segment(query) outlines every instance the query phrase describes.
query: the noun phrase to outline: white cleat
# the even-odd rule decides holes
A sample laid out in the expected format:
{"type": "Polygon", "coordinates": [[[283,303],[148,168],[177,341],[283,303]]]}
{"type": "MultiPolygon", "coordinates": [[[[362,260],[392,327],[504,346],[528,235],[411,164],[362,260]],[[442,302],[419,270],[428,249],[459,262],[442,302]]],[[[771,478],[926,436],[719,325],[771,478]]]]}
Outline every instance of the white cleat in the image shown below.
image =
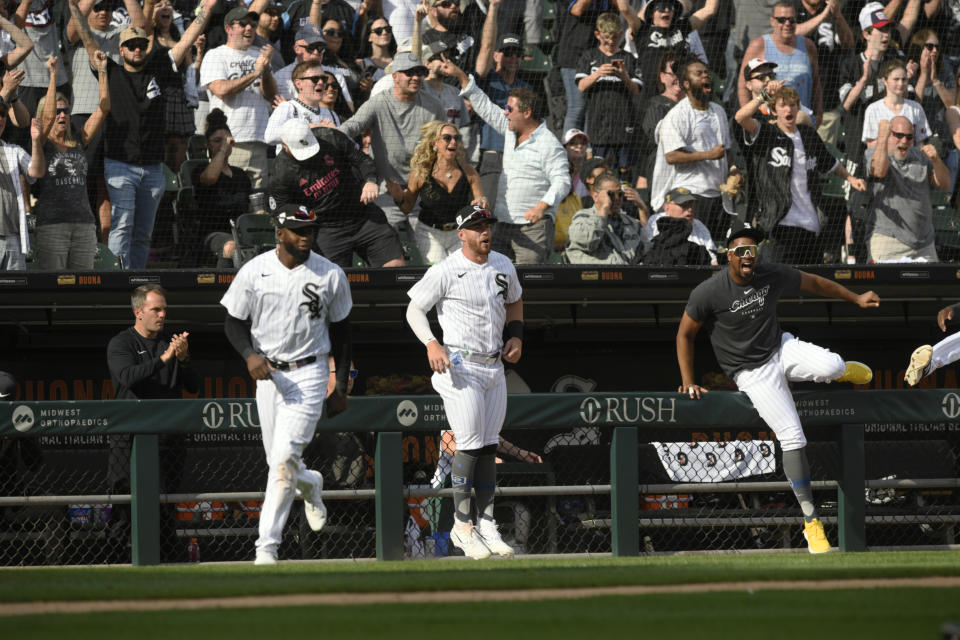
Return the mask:
{"type": "Polygon", "coordinates": [[[486,559],[491,555],[490,551],[481,539],[476,528],[469,522],[465,525],[455,524],[450,533],[450,539],[454,546],[462,550],[468,557],[479,560],[486,559]]]}
{"type": "Polygon", "coordinates": [[[317,482],[308,493],[304,493],[304,510],[307,521],[311,529],[316,532],[321,530],[325,525],[327,518],[327,510],[322,499],[323,477],[318,471],[308,469],[308,473],[315,476],[317,482]]]}
{"type": "Polygon", "coordinates": [[[489,549],[490,553],[506,557],[514,557],[515,551],[511,546],[504,542],[499,532],[495,521],[482,520],[480,526],[474,529],[485,546],[489,549]]]}
{"type": "Polygon", "coordinates": [[[276,566],[278,563],[277,555],[273,552],[267,550],[257,549],[254,565],[259,566],[276,566]]]}

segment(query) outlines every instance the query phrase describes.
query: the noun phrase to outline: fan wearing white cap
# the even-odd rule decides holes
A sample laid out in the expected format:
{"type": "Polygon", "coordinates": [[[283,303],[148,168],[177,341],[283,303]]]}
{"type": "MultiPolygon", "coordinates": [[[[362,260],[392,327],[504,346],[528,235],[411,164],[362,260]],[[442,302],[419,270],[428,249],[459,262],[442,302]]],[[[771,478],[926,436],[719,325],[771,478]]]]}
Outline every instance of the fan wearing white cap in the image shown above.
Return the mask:
{"type": "Polygon", "coordinates": [[[462,248],[429,268],[422,279],[408,291],[407,320],[418,339],[425,345],[434,388],[443,400],[447,421],[455,436],[457,448],[451,473],[454,491],[455,523],[450,535],[451,542],[471,558],[484,559],[492,554],[512,556],[515,551],[501,539],[494,517],[494,496],[496,488],[496,451],[507,405],[506,383],[502,360],[513,363],[519,360],[522,352],[523,314],[522,290],[514,266],[506,256],[491,250],[491,225],[497,221],[488,209],[469,204],[461,210],[456,220],[462,248]],[[443,344],[434,336],[426,312],[435,307],[443,335],[443,344]],[[476,510],[471,509],[471,494],[476,491],[476,510]]]}
{"type": "Polygon", "coordinates": [[[823,100],[816,46],[812,40],[798,33],[797,22],[797,11],[793,0],[778,0],[773,6],[769,22],[772,33],[762,35],[752,40],[744,53],[737,87],[740,107],[746,105],[751,99],[751,94],[746,85],[744,71],[749,61],[759,57],[777,64],[779,80],[797,90],[802,104],[813,111],[815,121],[819,123],[823,112],[823,100]]]}
{"type": "Polygon", "coordinates": [[[374,202],[378,192],[377,172],[372,159],[357,148],[353,142],[338,130],[326,127],[311,128],[306,120],[290,119],[281,128],[282,152],[276,158],[271,176],[269,192],[279,207],[289,203],[305,206],[316,215],[320,230],[315,244],[326,258],[344,268],[352,267],[354,251],[369,265],[375,267],[404,266],[402,254],[396,233],[388,224],[382,211],[374,202]]]}
{"type": "MultiPolygon", "coordinates": [[[[859,12],[859,22],[865,46],[861,52],[847,56],[842,62],[839,71],[840,81],[839,98],[846,117],[844,123],[846,140],[861,140],[866,107],[882,95],[883,85],[880,76],[880,67],[887,61],[904,57],[893,42],[894,36],[899,33],[900,27],[885,15],[883,6],[878,2],[870,2],[859,12]]],[[[862,157],[863,146],[856,144],[847,144],[847,153],[851,160],[859,161],[862,157]]]]}

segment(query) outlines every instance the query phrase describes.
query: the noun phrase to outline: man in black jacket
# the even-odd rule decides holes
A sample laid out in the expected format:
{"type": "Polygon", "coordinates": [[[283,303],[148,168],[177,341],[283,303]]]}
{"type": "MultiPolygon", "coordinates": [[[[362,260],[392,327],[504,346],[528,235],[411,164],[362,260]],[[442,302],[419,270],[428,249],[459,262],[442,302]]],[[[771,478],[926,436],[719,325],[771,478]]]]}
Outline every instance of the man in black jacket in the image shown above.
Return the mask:
{"type": "Polygon", "coordinates": [[[789,264],[822,264],[824,247],[817,203],[819,199],[818,174],[832,173],[848,181],[854,190],[865,191],[866,185],[864,181],[849,174],[843,165],[835,159],[813,127],[796,124],[800,107],[799,96],[795,90],[775,80],[766,86],[766,95],[752,97],[735,115],[747,161],[747,178],[750,189],[750,211],[756,211],[756,224],[768,237],[761,250],[765,261],[789,264]],[[766,99],[775,117],[772,123],[762,117],[754,118],[766,99]]]}
{"type": "Polygon", "coordinates": [[[384,213],[374,202],[379,192],[377,172],[373,159],[359,150],[354,142],[338,130],[319,126],[311,128],[305,120],[295,118],[287,121],[281,129],[283,152],[278,155],[270,176],[270,193],[278,207],[288,204],[303,205],[316,214],[318,227],[316,246],[322,255],[342,268],[351,268],[353,252],[358,253],[370,267],[404,266],[402,252],[396,232],[389,224],[384,213]]]}
{"type": "MultiPolygon", "coordinates": [[[[136,288],[131,297],[131,305],[136,319],[134,325],[123,330],[109,341],[107,352],[108,367],[117,399],[156,399],[181,398],[184,390],[193,394],[199,391],[199,377],[191,364],[187,332],[170,335],[164,331],[167,311],[166,292],[160,285],[148,284],[136,288]]],[[[131,435],[119,435],[109,437],[110,449],[107,474],[110,493],[130,493],[129,461],[131,449],[131,435]]],[[[161,489],[168,492],[175,491],[182,475],[183,451],[183,436],[169,435],[161,439],[161,489]]],[[[161,541],[163,557],[169,561],[185,560],[181,549],[175,546],[174,514],[172,509],[161,518],[161,541]]],[[[111,523],[120,535],[125,535],[125,519],[130,507],[114,508],[111,523]]]]}

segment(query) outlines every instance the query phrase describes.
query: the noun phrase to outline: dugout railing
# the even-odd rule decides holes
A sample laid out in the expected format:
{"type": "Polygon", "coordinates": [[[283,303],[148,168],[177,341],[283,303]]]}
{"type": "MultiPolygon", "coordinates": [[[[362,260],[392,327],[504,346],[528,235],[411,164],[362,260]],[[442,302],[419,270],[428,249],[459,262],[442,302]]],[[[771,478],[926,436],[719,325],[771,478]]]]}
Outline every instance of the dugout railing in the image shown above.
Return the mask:
{"type": "MultiPolygon", "coordinates": [[[[544,527],[556,527],[556,499],[566,496],[609,496],[609,517],[584,517],[579,524],[584,529],[609,529],[610,551],[619,557],[651,550],[641,531],[669,527],[748,527],[751,532],[767,526],[784,531],[800,523],[799,510],[758,515],[755,511],[718,510],[707,517],[682,510],[641,511],[644,495],[790,491],[786,482],[751,482],[748,478],[723,482],[648,482],[637,454],[639,445],[651,440],[650,433],[674,432],[686,435],[693,429],[732,429],[728,434],[747,433],[766,427],[742,393],[712,392],[697,401],[675,393],[528,394],[510,397],[505,429],[515,433],[530,430],[604,429],[610,433],[609,442],[570,447],[569,451],[585,466],[587,450],[609,459],[609,483],[559,484],[548,465],[537,471],[541,485],[500,486],[501,497],[540,496],[549,501],[544,527]]],[[[955,494],[960,485],[957,469],[960,395],[951,389],[798,392],[794,395],[812,446],[822,442],[834,448],[838,456],[835,480],[815,481],[814,490],[836,490],[836,509],[823,517],[835,530],[840,551],[865,551],[867,524],[892,523],[944,527],[946,543],[954,543],[960,510],[955,494]],[[914,477],[867,478],[866,428],[894,424],[935,425],[950,436],[927,444],[914,477]],[[934,489],[949,497],[937,508],[867,513],[867,498],[871,492],[919,490],[934,489]]],[[[130,435],[130,494],[0,495],[0,508],[83,503],[131,504],[130,557],[135,566],[160,563],[161,504],[189,500],[257,500],[259,492],[160,494],[159,438],[172,434],[256,432],[256,406],[252,398],[139,401],[13,402],[0,415],[0,437],[7,441],[53,436],[130,435]]],[[[436,432],[445,426],[441,404],[436,396],[352,398],[349,412],[320,424],[317,432],[375,431],[374,489],[329,490],[327,500],[373,499],[375,556],[383,561],[404,558],[404,531],[410,500],[450,493],[405,483],[401,455],[402,433],[436,432]]],[[[907,442],[887,442],[894,458],[909,457],[907,442]]],[[[199,530],[180,530],[180,535],[206,535],[199,530]]],[[[17,544],[17,535],[7,533],[7,542],[17,544]]],[[[217,530],[210,535],[229,535],[231,531],[217,530]]]]}

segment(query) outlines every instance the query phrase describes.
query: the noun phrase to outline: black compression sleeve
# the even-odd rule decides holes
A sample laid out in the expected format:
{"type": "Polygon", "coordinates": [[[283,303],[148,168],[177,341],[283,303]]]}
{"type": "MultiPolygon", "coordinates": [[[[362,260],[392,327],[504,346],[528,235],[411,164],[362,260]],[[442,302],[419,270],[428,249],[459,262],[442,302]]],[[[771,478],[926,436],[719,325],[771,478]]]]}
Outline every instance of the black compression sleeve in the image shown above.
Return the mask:
{"type": "Polygon", "coordinates": [[[352,359],[352,339],[349,319],[346,318],[339,322],[332,322],[329,326],[331,345],[331,354],[334,359],[334,367],[336,374],[336,388],[346,396],[352,359]]]}
{"type": "Polygon", "coordinates": [[[224,323],[224,331],[228,340],[233,347],[241,356],[244,360],[250,355],[256,352],[252,344],[250,336],[249,327],[246,322],[227,314],[224,323]]]}

